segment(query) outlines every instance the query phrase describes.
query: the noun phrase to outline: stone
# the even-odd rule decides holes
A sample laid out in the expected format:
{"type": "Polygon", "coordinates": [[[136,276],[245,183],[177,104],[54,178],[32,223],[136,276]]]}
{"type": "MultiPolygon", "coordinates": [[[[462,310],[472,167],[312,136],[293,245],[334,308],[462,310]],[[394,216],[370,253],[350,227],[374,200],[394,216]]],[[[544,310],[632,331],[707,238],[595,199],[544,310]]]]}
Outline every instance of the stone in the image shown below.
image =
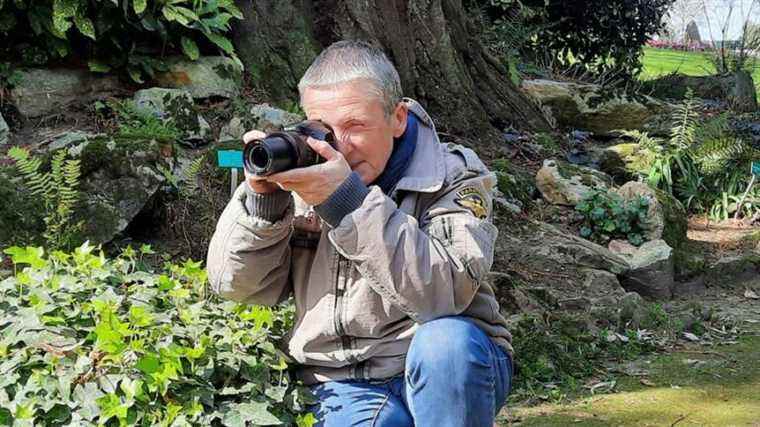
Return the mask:
{"type": "Polygon", "coordinates": [[[503,161],[494,162],[492,168],[497,178],[497,186],[495,193],[494,202],[503,207],[516,213],[521,212],[523,207],[527,205],[533,198],[537,191],[535,177],[532,173],[516,165],[503,161]]]}
{"type": "Polygon", "coordinates": [[[760,257],[754,254],[745,255],[729,256],[721,258],[711,264],[706,268],[705,279],[707,287],[739,287],[743,286],[747,283],[757,280],[758,270],[757,266],[760,261],[760,257]]]}
{"type": "Polygon", "coordinates": [[[268,132],[279,130],[289,125],[295,124],[303,120],[303,116],[272,107],[268,103],[254,105],[250,110],[251,118],[254,122],[255,129],[268,132]]]}
{"type": "Polygon", "coordinates": [[[750,108],[756,107],[756,95],[748,89],[754,87],[751,76],[745,72],[703,76],[689,76],[681,74],[671,74],[655,79],[647,81],[643,84],[647,91],[655,95],[659,98],[665,98],[675,100],[681,100],[685,98],[687,90],[691,89],[694,97],[706,100],[718,101],[730,104],[748,102],[750,108]]]}
{"type": "Polygon", "coordinates": [[[137,91],[133,98],[136,107],[141,110],[149,112],[165,120],[172,120],[179,130],[185,133],[184,139],[192,142],[201,141],[208,141],[211,135],[211,129],[209,124],[198,112],[191,95],[186,90],[161,88],[154,87],[137,91]]]}
{"type": "Polygon", "coordinates": [[[574,206],[582,200],[594,189],[608,190],[613,184],[611,178],[604,173],[588,168],[567,163],[560,160],[546,159],[536,176],[536,186],[546,200],[551,203],[559,205],[574,206]]]}
{"type": "Polygon", "coordinates": [[[645,240],[651,240],[664,239],[672,248],[677,248],[687,240],[688,217],[685,209],[679,201],[666,192],[652,188],[642,182],[630,181],[615,191],[625,200],[630,201],[640,196],[648,200],[649,204],[646,222],[642,224],[645,240]]]}
{"type": "Polygon", "coordinates": [[[83,144],[97,138],[103,138],[105,134],[93,134],[88,132],[78,131],[72,131],[70,132],[66,132],[54,138],[52,142],[45,148],[49,151],[55,151],[63,148],[76,147],[70,154],[75,155],[77,154],[77,150],[81,149],[85,145],[83,144]]]}
{"type": "Polygon", "coordinates": [[[156,74],[156,81],[160,87],[182,89],[188,92],[193,98],[198,99],[213,97],[233,98],[239,95],[242,87],[242,68],[233,59],[221,56],[205,56],[192,61],[184,57],[173,57],[166,59],[167,71],[156,74]]]}
{"type": "Polygon", "coordinates": [[[11,89],[10,98],[22,116],[32,118],[60,112],[62,108],[75,103],[85,103],[97,99],[102,99],[125,91],[123,90],[116,75],[102,76],[93,74],[85,70],[67,69],[25,69],[20,71],[20,82],[11,89]]]}
{"type": "Polygon", "coordinates": [[[672,295],[672,289],[674,281],[673,250],[664,240],[656,240],[643,243],[634,254],[625,257],[632,268],[621,276],[621,284],[628,291],[633,291],[645,297],[653,299],[669,299],[672,295]]]}
{"type": "Polygon", "coordinates": [[[635,292],[628,292],[622,297],[620,299],[618,303],[619,311],[619,319],[622,324],[630,323],[634,325],[639,325],[646,315],[646,304],[642,296],[635,292]]]}
{"type": "Polygon", "coordinates": [[[673,106],[646,95],[633,95],[599,86],[599,85],[538,79],[522,81],[522,90],[550,109],[559,126],[581,129],[600,135],[614,135],[620,130],[638,130],[659,133],[664,133],[659,116],[668,115],[673,106]]]}
{"type": "Polygon", "coordinates": [[[241,142],[243,136],[247,130],[245,126],[242,118],[238,116],[234,116],[226,125],[224,125],[220,131],[219,140],[220,142],[235,141],[241,142]]]}
{"type": "Polygon", "coordinates": [[[635,178],[637,174],[647,172],[650,166],[649,161],[649,157],[645,151],[641,149],[638,143],[625,142],[598,149],[594,149],[590,156],[594,165],[601,171],[611,176],[617,181],[623,183],[635,178]]]}
{"type": "Polygon", "coordinates": [[[608,243],[608,248],[611,252],[619,254],[624,256],[631,255],[635,254],[638,248],[629,242],[622,240],[613,240],[608,243]]]}
{"type": "Polygon", "coordinates": [[[625,292],[618,279],[618,275],[608,271],[593,269],[587,269],[582,283],[583,295],[593,300],[601,298],[617,297],[622,296],[625,292]]]}
{"type": "Polygon", "coordinates": [[[9,143],[10,135],[10,129],[8,125],[1,114],[0,115],[0,146],[5,145],[9,143]]]}

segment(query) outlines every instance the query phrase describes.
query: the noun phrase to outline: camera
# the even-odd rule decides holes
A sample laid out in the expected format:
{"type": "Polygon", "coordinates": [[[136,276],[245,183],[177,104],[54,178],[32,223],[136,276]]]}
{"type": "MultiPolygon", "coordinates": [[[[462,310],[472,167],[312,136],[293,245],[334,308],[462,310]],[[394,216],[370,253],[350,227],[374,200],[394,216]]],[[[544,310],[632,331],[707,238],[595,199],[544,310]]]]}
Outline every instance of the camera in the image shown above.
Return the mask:
{"type": "Polygon", "coordinates": [[[326,160],[318,155],[307,143],[308,137],[327,142],[334,147],[335,140],[332,128],[323,122],[315,120],[307,120],[279,131],[270,133],[264,138],[254,140],[246,144],[243,154],[244,167],[248,173],[260,176],[265,176],[296,168],[313,166],[326,160]]]}

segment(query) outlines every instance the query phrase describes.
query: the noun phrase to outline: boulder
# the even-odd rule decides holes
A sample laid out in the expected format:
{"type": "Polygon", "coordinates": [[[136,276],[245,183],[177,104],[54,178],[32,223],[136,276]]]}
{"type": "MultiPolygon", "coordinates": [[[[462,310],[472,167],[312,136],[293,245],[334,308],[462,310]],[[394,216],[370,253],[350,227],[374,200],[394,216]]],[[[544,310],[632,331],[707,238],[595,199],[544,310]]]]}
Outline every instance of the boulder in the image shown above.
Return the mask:
{"type": "Polygon", "coordinates": [[[208,141],[211,136],[211,129],[209,124],[198,112],[191,95],[186,90],[159,88],[155,87],[137,91],[133,99],[137,108],[167,120],[172,120],[179,130],[185,132],[185,139],[192,142],[208,141]]]}
{"type": "Polygon", "coordinates": [[[627,94],[621,91],[616,91],[596,85],[537,79],[535,80],[523,80],[522,89],[545,106],[550,108],[553,116],[560,126],[577,128],[593,132],[599,135],[612,135],[618,130],[639,130],[660,133],[666,130],[662,128],[661,116],[667,116],[672,109],[670,105],[648,96],[627,94]]]}
{"type": "Polygon", "coordinates": [[[266,103],[253,106],[250,110],[250,115],[254,128],[267,132],[282,129],[283,127],[297,123],[304,119],[301,115],[288,112],[284,110],[273,107],[266,103]]]}
{"type": "Polygon", "coordinates": [[[654,240],[642,244],[634,254],[622,256],[627,259],[631,269],[622,275],[621,284],[628,291],[636,292],[642,296],[654,299],[671,299],[674,281],[673,250],[664,240],[654,240]]]}
{"type": "Polygon", "coordinates": [[[536,186],[546,200],[551,203],[560,205],[573,206],[577,204],[587,196],[592,189],[609,189],[613,184],[612,179],[604,173],[588,168],[557,160],[546,159],[536,176],[536,186]]]}
{"type": "Polygon", "coordinates": [[[5,145],[9,143],[10,135],[10,129],[8,125],[5,121],[1,113],[0,115],[0,146],[5,145]]]}
{"type": "Polygon", "coordinates": [[[242,68],[233,59],[221,56],[205,56],[193,61],[189,60],[184,57],[172,57],[166,61],[168,68],[167,72],[156,73],[156,81],[160,87],[181,89],[186,90],[194,99],[208,98],[213,96],[218,97],[231,98],[239,95],[242,87],[242,68]]]}
{"type": "Polygon", "coordinates": [[[640,196],[646,198],[649,202],[647,221],[642,224],[645,240],[653,240],[664,239],[672,248],[677,248],[687,239],[686,234],[688,228],[686,211],[680,202],[668,193],[649,187],[646,183],[630,181],[615,191],[625,200],[632,200],[640,196]]]}
{"type": "Polygon", "coordinates": [[[494,203],[516,213],[521,211],[533,198],[537,191],[535,177],[532,173],[506,161],[502,160],[493,163],[492,168],[497,177],[497,188],[495,191],[494,203]]]}
{"type": "Polygon", "coordinates": [[[591,156],[593,164],[601,171],[611,176],[618,182],[623,183],[635,178],[640,173],[646,173],[649,168],[649,156],[647,152],[641,149],[638,143],[625,142],[594,150],[591,156]]]}
{"type": "Polygon", "coordinates": [[[82,103],[111,96],[123,91],[116,76],[101,76],[93,74],[85,70],[61,69],[28,69],[20,71],[20,82],[11,89],[10,96],[12,101],[22,116],[31,118],[59,112],[67,105],[75,103],[82,103]]]}
{"type": "Polygon", "coordinates": [[[758,264],[760,264],[760,256],[753,254],[729,256],[721,258],[709,265],[706,269],[705,278],[705,282],[708,287],[741,287],[748,283],[753,282],[758,280],[758,264]]]}
{"type": "Polygon", "coordinates": [[[695,97],[726,102],[732,107],[741,111],[755,111],[757,107],[756,93],[753,89],[754,85],[751,75],[744,70],[737,73],[703,76],[690,76],[678,74],[673,74],[645,82],[644,87],[650,92],[660,98],[666,98],[680,100],[684,98],[688,89],[691,89],[695,97]]]}
{"type": "Polygon", "coordinates": [[[225,125],[224,125],[220,131],[219,140],[220,142],[233,141],[241,141],[244,134],[247,130],[243,120],[240,116],[235,116],[225,125]]]}

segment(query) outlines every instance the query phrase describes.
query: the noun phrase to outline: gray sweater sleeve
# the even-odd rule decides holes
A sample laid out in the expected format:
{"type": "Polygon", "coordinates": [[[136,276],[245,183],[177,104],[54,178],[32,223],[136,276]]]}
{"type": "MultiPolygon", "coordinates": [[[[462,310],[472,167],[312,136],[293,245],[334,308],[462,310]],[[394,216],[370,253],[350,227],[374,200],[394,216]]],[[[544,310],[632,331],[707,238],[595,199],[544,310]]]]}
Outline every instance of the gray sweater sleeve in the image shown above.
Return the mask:
{"type": "Polygon", "coordinates": [[[345,216],[352,212],[361,206],[369,191],[367,187],[356,172],[352,172],[328,199],[321,204],[315,207],[316,213],[329,224],[333,227],[337,227],[345,216]]]}
{"type": "Polygon", "coordinates": [[[278,190],[272,193],[261,194],[255,192],[246,182],[245,186],[246,196],[245,206],[250,215],[261,218],[267,221],[272,222],[282,219],[289,205],[291,197],[291,193],[283,190],[278,190]]]}

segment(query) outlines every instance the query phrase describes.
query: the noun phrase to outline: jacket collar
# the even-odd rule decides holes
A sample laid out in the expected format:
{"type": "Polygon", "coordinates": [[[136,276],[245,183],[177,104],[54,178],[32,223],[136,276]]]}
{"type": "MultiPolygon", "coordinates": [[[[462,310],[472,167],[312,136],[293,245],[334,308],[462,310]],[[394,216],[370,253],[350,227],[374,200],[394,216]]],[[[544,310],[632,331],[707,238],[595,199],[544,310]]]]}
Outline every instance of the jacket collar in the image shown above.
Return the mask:
{"type": "Polygon", "coordinates": [[[445,166],[443,152],[432,119],[417,101],[410,98],[404,98],[403,102],[407,104],[409,111],[415,114],[419,119],[419,125],[416,146],[412,159],[403,176],[396,185],[394,193],[400,190],[419,192],[434,192],[440,190],[445,178],[445,166]]]}

